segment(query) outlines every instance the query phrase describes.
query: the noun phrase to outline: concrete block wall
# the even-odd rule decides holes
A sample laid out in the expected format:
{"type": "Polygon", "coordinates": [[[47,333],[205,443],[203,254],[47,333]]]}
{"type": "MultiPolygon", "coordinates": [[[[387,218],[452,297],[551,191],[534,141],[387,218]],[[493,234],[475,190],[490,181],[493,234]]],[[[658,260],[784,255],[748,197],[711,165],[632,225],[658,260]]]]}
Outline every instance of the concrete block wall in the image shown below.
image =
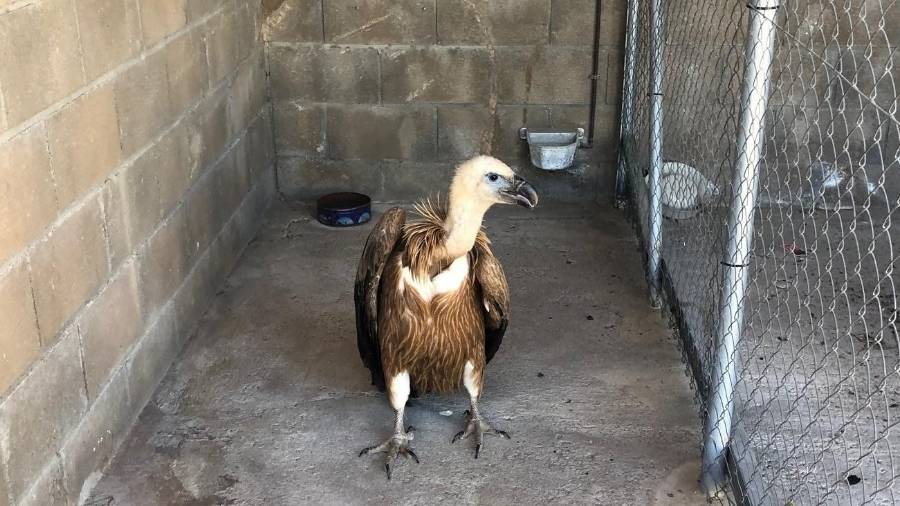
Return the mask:
{"type": "Polygon", "coordinates": [[[531,168],[524,143],[517,138],[521,126],[569,129],[588,126],[595,0],[264,0],[264,36],[266,40],[270,95],[273,106],[279,190],[291,197],[309,198],[330,190],[361,190],[380,200],[402,200],[445,189],[450,172],[457,162],[478,153],[494,154],[519,167],[539,188],[546,199],[579,200],[611,195],[617,144],[625,0],[602,0],[600,69],[596,84],[599,90],[595,149],[580,151],[576,167],[564,173],[547,174],[531,168]]]}
{"type": "Polygon", "coordinates": [[[74,504],[88,490],[160,380],[255,229],[276,190],[270,108],[267,103],[259,1],[246,0],[0,0],[0,504],[74,504]]]}

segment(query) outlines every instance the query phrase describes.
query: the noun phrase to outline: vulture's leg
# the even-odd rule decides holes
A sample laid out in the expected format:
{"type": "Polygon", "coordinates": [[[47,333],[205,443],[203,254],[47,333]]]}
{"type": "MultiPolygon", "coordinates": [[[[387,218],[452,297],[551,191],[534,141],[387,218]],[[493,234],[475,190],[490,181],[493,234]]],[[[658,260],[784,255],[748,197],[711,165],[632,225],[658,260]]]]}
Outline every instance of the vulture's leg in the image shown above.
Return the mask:
{"type": "Polygon", "coordinates": [[[466,389],[470,396],[471,407],[468,413],[469,417],[467,425],[465,430],[461,431],[454,436],[451,443],[464,439],[474,435],[476,444],[475,453],[475,458],[477,459],[483,444],[483,436],[487,434],[500,436],[511,439],[507,432],[496,429],[483,419],[479,411],[478,404],[482,381],[482,373],[475,373],[473,362],[469,361],[465,365],[463,381],[466,389]]]}
{"type": "Polygon", "coordinates": [[[388,387],[388,393],[390,402],[396,414],[395,429],[392,437],[380,444],[365,448],[360,452],[359,456],[372,453],[386,453],[385,468],[388,480],[391,478],[393,463],[398,456],[411,457],[418,463],[419,459],[408,443],[413,440],[413,427],[403,428],[405,406],[409,396],[410,386],[409,373],[403,372],[393,377],[388,387]]]}

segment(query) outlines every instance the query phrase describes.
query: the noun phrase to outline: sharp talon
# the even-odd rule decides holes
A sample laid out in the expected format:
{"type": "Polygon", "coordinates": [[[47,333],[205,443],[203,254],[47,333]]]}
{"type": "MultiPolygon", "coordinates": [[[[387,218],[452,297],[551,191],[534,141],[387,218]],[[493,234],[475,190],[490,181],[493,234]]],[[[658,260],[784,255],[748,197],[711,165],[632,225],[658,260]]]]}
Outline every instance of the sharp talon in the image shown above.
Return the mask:
{"type": "Polygon", "coordinates": [[[359,454],[358,457],[361,457],[369,452],[372,448],[373,447],[369,447],[362,449],[359,454]]]}
{"type": "Polygon", "coordinates": [[[385,463],[385,468],[388,480],[391,480],[391,468],[389,463],[385,463]]]}
{"type": "Polygon", "coordinates": [[[408,454],[412,457],[417,464],[420,464],[419,459],[412,449],[407,449],[408,454]]]}
{"type": "Polygon", "coordinates": [[[466,416],[470,416],[470,412],[467,408],[467,410],[465,410],[463,414],[466,416]]]}
{"type": "Polygon", "coordinates": [[[507,439],[511,439],[511,436],[505,431],[498,430],[497,433],[507,439]]]}
{"type": "Polygon", "coordinates": [[[415,430],[414,426],[411,425],[407,427],[406,432],[407,433],[413,432],[415,430]]]}
{"type": "Polygon", "coordinates": [[[452,438],[451,443],[452,444],[460,440],[463,435],[465,431],[460,431],[452,438]]]}
{"type": "Polygon", "coordinates": [[[480,450],[482,446],[483,445],[479,444],[476,446],[475,453],[475,459],[478,459],[480,451],[480,450]]]}

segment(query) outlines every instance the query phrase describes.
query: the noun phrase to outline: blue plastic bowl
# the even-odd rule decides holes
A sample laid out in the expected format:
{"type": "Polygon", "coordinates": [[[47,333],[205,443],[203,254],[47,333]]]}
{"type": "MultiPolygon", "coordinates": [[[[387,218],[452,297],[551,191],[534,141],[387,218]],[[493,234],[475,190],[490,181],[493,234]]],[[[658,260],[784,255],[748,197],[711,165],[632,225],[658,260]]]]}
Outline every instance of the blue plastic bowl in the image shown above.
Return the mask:
{"type": "Polygon", "coordinates": [[[371,198],[360,193],[348,192],[341,192],[322,196],[317,201],[317,220],[324,225],[335,227],[345,227],[358,225],[368,222],[371,217],[371,198]]]}

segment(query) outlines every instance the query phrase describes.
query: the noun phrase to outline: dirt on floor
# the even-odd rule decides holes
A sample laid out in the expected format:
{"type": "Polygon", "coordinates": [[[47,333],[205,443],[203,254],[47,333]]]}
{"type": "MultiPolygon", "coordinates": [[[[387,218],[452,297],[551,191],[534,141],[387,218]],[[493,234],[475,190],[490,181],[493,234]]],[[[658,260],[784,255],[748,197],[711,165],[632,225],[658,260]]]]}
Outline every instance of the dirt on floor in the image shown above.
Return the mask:
{"type": "Polygon", "coordinates": [[[317,223],[306,206],[283,204],[276,208],[157,392],[91,496],[90,505],[211,504],[703,504],[695,482],[699,475],[700,425],[676,342],[661,315],[649,308],[637,242],[625,217],[616,209],[583,205],[541,206],[534,211],[508,208],[491,210],[485,223],[497,256],[503,261],[512,292],[512,318],[504,343],[487,369],[481,414],[512,435],[512,440],[488,438],[477,461],[470,441],[450,443],[451,437],[465,425],[466,394],[418,398],[407,410],[407,423],[417,427],[413,446],[422,462],[400,461],[387,481],[381,455],[358,457],[359,449],[386,439],[393,427],[392,411],[383,395],[374,389],[357,353],[352,290],[356,264],[371,226],[332,230],[317,223]]]}

